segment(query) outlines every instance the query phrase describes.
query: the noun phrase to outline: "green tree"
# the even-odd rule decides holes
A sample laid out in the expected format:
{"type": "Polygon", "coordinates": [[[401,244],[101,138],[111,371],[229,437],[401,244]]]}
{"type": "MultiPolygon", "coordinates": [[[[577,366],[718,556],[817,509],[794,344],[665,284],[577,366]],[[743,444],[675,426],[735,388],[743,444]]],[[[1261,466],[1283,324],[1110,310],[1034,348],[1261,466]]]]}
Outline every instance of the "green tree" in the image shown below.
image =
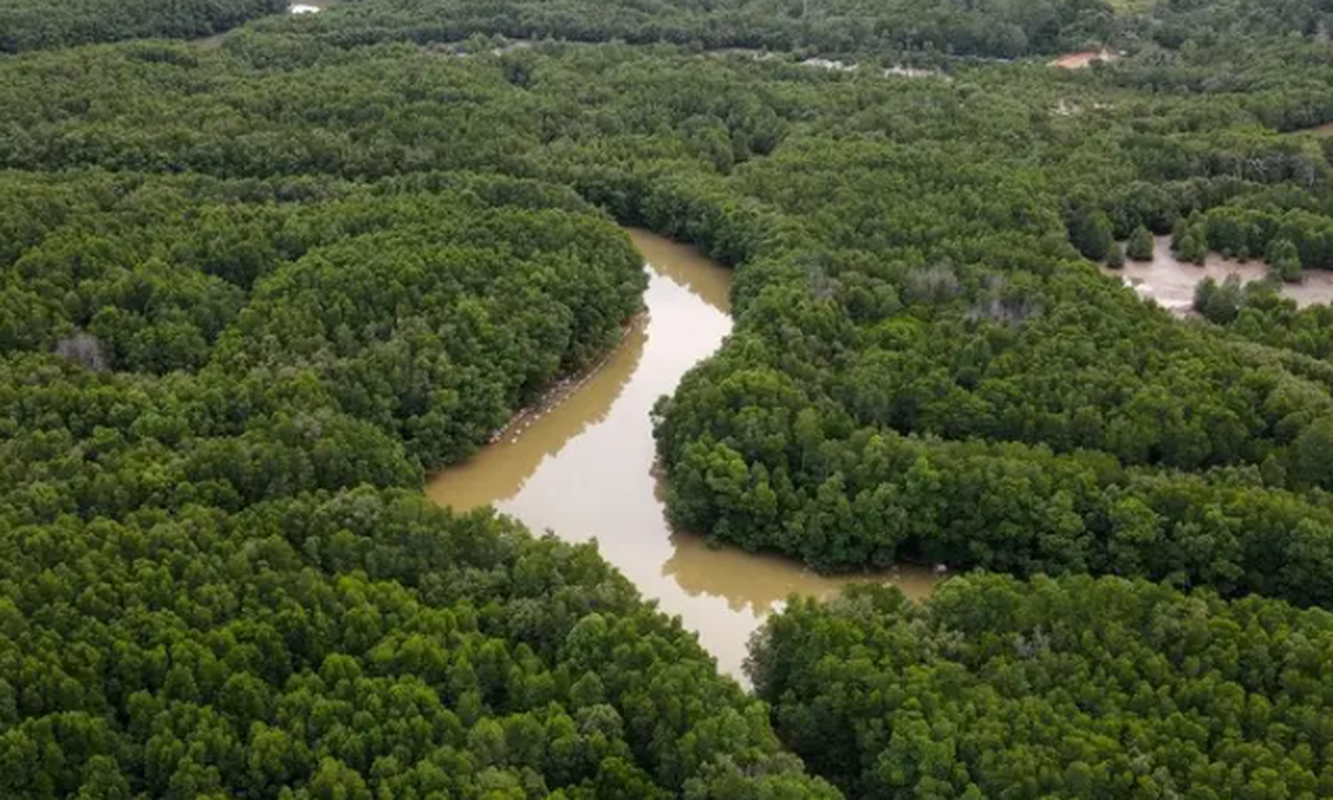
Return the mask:
{"type": "Polygon", "coordinates": [[[1273,239],[1269,244],[1265,253],[1265,261],[1271,273],[1286,282],[1296,282],[1300,280],[1302,275],[1300,256],[1295,245],[1289,239],[1273,239]]]}
{"type": "Polygon", "coordinates": [[[1125,264],[1125,251],[1120,242],[1112,242],[1106,258],[1107,266],[1113,269],[1121,269],[1125,264]]]}
{"type": "Polygon", "coordinates": [[[1136,261],[1149,261],[1153,259],[1154,242],[1151,232],[1141,224],[1132,232],[1125,249],[1125,253],[1129,259],[1136,261]]]}
{"type": "Polygon", "coordinates": [[[1115,242],[1112,233],[1112,225],[1104,211],[1080,209],[1074,213],[1069,230],[1070,239],[1079,252],[1089,259],[1100,260],[1107,258],[1115,242]]]}

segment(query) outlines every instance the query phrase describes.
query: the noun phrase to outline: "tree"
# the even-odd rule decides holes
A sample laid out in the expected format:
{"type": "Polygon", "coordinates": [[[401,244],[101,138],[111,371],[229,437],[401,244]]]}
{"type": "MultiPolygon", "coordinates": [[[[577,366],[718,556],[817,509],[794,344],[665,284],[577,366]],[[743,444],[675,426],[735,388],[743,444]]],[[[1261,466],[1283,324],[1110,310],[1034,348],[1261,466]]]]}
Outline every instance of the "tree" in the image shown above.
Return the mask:
{"type": "Polygon", "coordinates": [[[1292,444],[1290,474],[1303,485],[1326,487],[1333,485],[1333,417],[1324,416],[1303,430],[1292,444]]]}
{"type": "Polygon", "coordinates": [[[1302,270],[1300,256],[1296,247],[1289,239],[1279,238],[1270,242],[1265,253],[1265,260],[1271,274],[1286,282],[1298,282],[1301,278],[1302,270]]]}
{"type": "Polygon", "coordinates": [[[1175,251],[1181,260],[1201,265],[1205,263],[1208,252],[1207,239],[1196,231],[1191,230],[1181,240],[1175,251]]]}
{"type": "Polygon", "coordinates": [[[1244,288],[1239,277],[1233,274],[1227,276],[1220,285],[1210,276],[1197,284],[1193,303],[1194,310],[1211,322],[1224,325],[1235,320],[1239,314],[1244,298],[1244,288]]]}
{"type": "Polygon", "coordinates": [[[1075,212],[1069,230],[1070,239],[1076,248],[1087,258],[1098,261],[1107,257],[1114,242],[1111,222],[1106,213],[1100,210],[1079,209],[1075,212]]]}
{"type": "Polygon", "coordinates": [[[327,757],[322,760],[310,783],[307,797],[311,800],[371,800],[372,796],[361,775],[336,759],[327,757]]]}
{"type": "Polygon", "coordinates": [[[1153,260],[1154,242],[1152,235],[1146,227],[1141,225],[1135,228],[1128,241],[1125,252],[1129,259],[1136,261],[1149,261],[1153,260]]]}
{"type": "Polygon", "coordinates": [[[1119,269],[1124,267],[1125,263],[1125,251],[1120,242],[1112,242],[1107,257],[1107,266],[1113,269],[1119,269]]]}
{"type": "Polygon", "coordinates": [[[768,619],[752,653],[757,693],[772,704],[780,735],[810,764],[850,796],[1013,797],[1133,797],[1149,778],[1155,786],[1184,785],[1226,797],[1233,787],[1229,772],[1262,752],[1275,760],[1264,778],[1269,788],[1319,785],[1329,757],[1307,748],[1303,762],[1288,758],[1282,730],[1320,708],[1318,657],[1287,668],[1281,680],[1238,667],[1235,648],[1243,647],[1250,663],[1291,665],[1298,652],[1318,653],[1331,642],[1322,615],[1257,597],[1230,603],[1205,590],[1186,594],[1165,585],[1080,575],[1020,582],[1005,576],[977,574],[953,578],[922,604],[906,603],[895,588],[859,585],[831,603],[801,598],[768,619]],[[1157,706],[1176,707],[1187,701],[1194,719],[1231,726],[1224,736],[1181,733],[1182,715],[1158,713],[1157,706]],[[1123,781],[1121,765],[1136,759],[1156,767],[1136,781],[1123,781]],[[1203,679],[1211,670],[1232,671],[1235,681],[1203,679]],[[1242,722],[1260,708],[1265,726],[1245,726],[1242,722]]]}

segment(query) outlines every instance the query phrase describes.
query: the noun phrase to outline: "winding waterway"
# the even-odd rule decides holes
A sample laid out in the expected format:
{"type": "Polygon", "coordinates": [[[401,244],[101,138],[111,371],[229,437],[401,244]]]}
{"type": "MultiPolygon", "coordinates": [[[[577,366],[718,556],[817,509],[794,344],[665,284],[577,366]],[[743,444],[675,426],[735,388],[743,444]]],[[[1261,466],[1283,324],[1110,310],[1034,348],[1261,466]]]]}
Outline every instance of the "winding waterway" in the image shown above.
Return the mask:
{"type": "Polygon", "coordinates": [[[654,472],[654,448],[649,413],[658,396],[673,392],[684,372],[718,348],[731,328],[729,309],[730,272],[703,257],[697,251],[643,231],[631,230],[629,235],[647,262],[650,281],[644,297],[646,309],[605,364],[559,402],[518,420],[502,437],[469,461],[438,474],[427,488],[431,500],[466,511],[489,503],[537,531],[549,529],[572,541],[596,537],[601,553],[665,611],[678,616],[718,660],[720,668],[740,678],[748,637],[790,593],[831,596],[852,579],[894,582],[910,596],[925,596],[938,579],[926,569],[903,567],[886,574],[862,578],[827,578],[788,560],[707,546],[700,536],[672,531],[665,519],[662,488],[654,472]]]}

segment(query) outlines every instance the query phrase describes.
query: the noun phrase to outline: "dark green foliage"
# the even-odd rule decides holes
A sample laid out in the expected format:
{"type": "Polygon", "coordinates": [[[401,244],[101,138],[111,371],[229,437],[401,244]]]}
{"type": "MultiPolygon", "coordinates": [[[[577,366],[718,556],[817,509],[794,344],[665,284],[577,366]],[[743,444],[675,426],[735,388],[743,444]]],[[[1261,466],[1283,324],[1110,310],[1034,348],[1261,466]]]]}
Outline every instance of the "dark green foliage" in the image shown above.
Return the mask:
{"type": "Polygon", "coordinates": [[[770,701],[781,738],[851,797],[1046,797],[1131,798],[1148,794],[1219,798],[1325,796],[1333,792],[1327,668],[1333,661],[1333,617],[1323,610],[1299,611],[1281,602],[1257,598],[1227,603],[1208,591],[1185,594],[1167,587],[1115,578],[1040,579],[1024,584],[1006,577],[974,575],[951,579],[923,607],[910,606],[895,589],[857,588],[828,606],[801,599],[770,621],[756,639],[748,668],[760,696],[770,701]]]}
{"type": "Polygon", "coordinates": [[[1107,266],[1113,269],[1119,269],[1124,267],[1126,258],[1125,247],[1117,241],[1112,243],[1106,257],[1106,262],[1107,266]]]}
{"type": "Polygon", "coordinates": [[[1294,302],[1282,299],[1275,293],[1248,288],[1238,315],[1228,330],[1233,334],[1245,339],[1285,351],[1292,351],[1311,358],[1326,361],[1333,357],[1333,308],[1323,303],[1298,310],[1294,302]]]}
{"type": "Polygon", "coordinates": [[[1280,279],[1292,281],[1299,279],[1301,267],[1324,269],[1333,268],[1333,224],[1326,216],[1303,209],[1274,210],[1270,209],[1258,210],[1227,205],[1216,208],[1202,215],[1194,227],[1190,244],[1181,244],[1181,255],[1197,261],[1187,249],[1195,246],[1209,248],[1236,257],[1263,256],[1272,268],[1275,262],[1280,263],[1273,271],[1280,279]]]}
{"type": "MultiPolygon", "coordinates": [[[[1229,593],[1266,587],[1307,603],[1324,591],[1292,568],[1315,534],[1285,526],[1274,562],[1238,555],[1227,525],[1207,526],[1206,546],[1170,556],[1145,544],[1111,554],[1119,527],[1105,511],[1123,496],[1157,509],[1149,483],[1194,499],[1167,515],[1166,536],[1186,535],[1235,484],[1255,498],[1320,520],[1320,500],[1280,492],[1307,488],[1294,443],[1329,407],[1328,377],[1286,357],[1240,349],[1221,331],[1181,326],[1099,275],[1082,259],[1141,229],[1176,230],[1200,260],[1210,245],[1255,257],[1265,251],[1270,217],[1302,253],[1318,254],[1329,170],[1305,139],[1263,133],[1261,121],[1300,101],[1256,80],[1214,97],[1185,79],[1225,55],[1225,48],[1138,56],[1113,69],[1075,75],[1028,67],[950,64],[951,80],[853,74],[660,48],[545,46],[469,57],[399,45],[342,49],[318,31],[356,29],[353,6],[276,34],[242,33],[194,66],[139,59],[139,44],[84,53],[95,67],[69,74],[64,53],[24,57],[0,81],[15,127],[0,139],[2,163],[45,170],[82,166],[197,171],[236,178],[312,173],[379,182],[399,173],[477,168],[565,182],[621,218],[697,244],[737,269],[737,335],[659,408],[658,448],[671,481],[671,517],[729,542],[790,553],[827,569],[941,556],[953,564],[1019,570],[1122,570],[1149,575],[1187,574],[1229,593]],[[911,505],[888,493],[908,474],[904,464],[867,461],[876,436],[942,466],[949,486],[984,485],[988,471],[1035,464],[994,502],[904,534],[891,517],[911,505]],[[1052,114],[1058,99],[1076,90],[1087,106],[1079,114],[1052,114]],[[1028,500],[1032,486],[1062,487],[1048,500],[1028,500]],[[1153,58],[1161,62],[1162,92],[1149,91],[1153,58]]],[[[341,313],[362,320],[357,297],[394,298],[410,319],[439,288],[430,275],[381,284],[375,277],[401,269],[380,235],[365,232],[315,254],[295,253],[271,276],[261,247],[207,274],[244,294],[244,319],[218,340],[209,369],[250,374],[254,386],[268,386],[279,370],[300,367],[287,392],[311,408],[331,408],[431,463],[458,457],[552,374],[608,340],[594,331],[553,355],[576,303],[558,292],[540,314],[514,313],[514,286],[477,287],[477,303],[515,323],[474,335],[470,353],[496,380],[441,379],[453,341],[355,329],[321,317],[324,285],[337,278],[341,313]],[[428,348],[422,383],[396,381],[406,344],[428,348]],[[465,402],[423,386],[469,387],[465,402]]],[[[1302,42],[1277,43],[1257,71],[1318,81],[1327,69],[1302,42]]],[[[267,493],[260,483],[200,457],[192,467],[231,508],[267,493]]],[[[555,220],[553,190],[523,183],[484,196],[488,204],[549,208],[533,219],[555,220]]],[[[461,258],[407,210],[398,211],[406,249],[461,258]]],[[[627,313],[632,280],[599,287],[597,305],[627,313]]],[[[531,277],[533,261],[492,253],[483,264],[531,277]]],[[[163,360],[193,368],[199,348],[144,350],[163,360]]],[[[449,242],[467,239],[455,220],[427,204],[449,242]]],[[[44,346],[74,348],[82,328],[71,326],[44,346]]],[[[115,317],[102,324],[121,341],[136,333],[115,317]]],[[[618,314],[602,313],[596,331],[613,334],[618,314]]],[[[26,310],[34,298],[14,292],[4,300],[26,310]]],[[[568,261],[561,280],[586,281],[568,261]]],[[[0,336],[32,336],[36,323],[0,336]]]]}
{"type": "Polygon", "coordinates": [[[1185,262],[1190,262],[1201,266],[1205,263],[1208,252],[1208,244],[1206,238],[1196,231],[1192,230],[1182,237],[1179,244],[1175,246],[1175,252],[1180,259],[1185,262]]]}
{"type": "Polygon", "coordinates": [[[638,600],[635,590],[588,546],[571,547],[483,515],[455,519],[411,493],[363,491],[305,496],[251,507],[236,516],[193,505],[174,514],[144,510],[121,522],[103,520],[8,528],[0,548],[0,794],[7,798],[104,796],[109,786],[143,797],[669,797],[836,797],[829,787],[802,777],[798,761],[779,754],[762,706],[721,678],[690,636],[638,600]]]}
{"type": "MultiPolygon", "coordinates": [[[[203,37],[227,30],[256,17],[287,12],[288,0],[62,0],[7,0],[0,8],[0,54],[135,38],[158,37],[189,38],[203,37]]],[[[162,51],[165,57],[171,57],[170,51],[162,51]]]]}
{"type": "MultiPolygon", "coordinates": [[[[429,468],[460,459],[559,375],[587,364],[618,339],[622,323],[637,310],[645,277],[625,238],[569,195],[540,196],[549,188],[527,182],[461,178],[428,190],[400,183],[374,192],[333,181],[260,184],[100,175],[66,176],[57,188],[38,176],[11,174],[2,181],[10,224],[34,231],[29,243],[19,242],[0,274],[13,309],[0,332],[0,351],[96,351],[100,365],[121,372],[198,372],[201,385],[254,382],[261,392],[301,374],[302,395],[311,403],[374,425],[404,443],[429,468]],[[30,193],[49,195],[43,217],[30,193]]],[[[271,414],[302,403],[289,399],[272,403],[271,414]]]]}
{"type": "Polygon", "coordinates": [[[1070,238],[1075,247],[1086,257],[1093,260],[1101,260],[1107,258],[1114,244],[1110,219],[1104,212],[1079,209],[1074,214],[1070,224],[1070,238]]]}
{"type": "MultiPolygon", "coordinates": [[[[101,165],[100,153],[121,152],[114,166],[179,164],[183,140],[202,145],[187,156],[244,179],[118,171],[9,172],[0,177],[0,604],[0,796],[20,800],[54,797],[440,798],[836,798],[838,793],[779,750],[763,705],[741,693],[685,631],[647,605],[589,546],[569,547],[483,515],[458,520],[419,499],[423,469],[462,458],[562,372],[581,368],[617,341],[624,322],[639,309],[645,275],[624,234],[569,189],[525,178],[430,171],[357,184],[332,176],[281,177],[376,151],[374,145],[326,148],[293,127],[284,100],[255,112],[257,140],[238,142],[203,124],[167,132],[145,125],[143,150],[100,143],[72,160],[101,165]],[[274,143],[305,140],[314,148],[296,156],[274,143]]],[[[135,81],[191,68],[138,59],[140,44],[89,52],[123,68],[128,82],[103,98],[170,115],[199,87],[186,78],[173,94],[135,81]]],[[[359,163],[384,176],[419,146],[391,136],[357,95],[344,110],[395,144],[359,163]]],[[[35,167],[52,167],[6,131],[3,148],[35,167]]],[[[32,110],[45,100],[24,77],[6,86],[32,110]]],[[[475,137],[503,138],[480,126],[453,155],[483,159],[475,137]]],[[[438,128],[419,122],[440,151],[450,151],[438,128]]],[[[228,116],[217,94],[200,112],[228,116]]],[[[384,77],[372,63],[361,75],[367,87],[384,77]]],[[[403,125],[419,115],[395,99],[403,125]]]]}
{"type": "Polygon", "coordinates": [[[1267,246],[1264,257],[1270,271],[1275,276],[1284,282],[1298,282],[1302,274],[1301,262],[1297,247],[1289,239],[1273,239],[1267,246]]]}
{"type": "MultiPolygon", "coordinates": [[[[1267,489],[1257,474],[1214,475],[1211,479],[1119,469],[1113,459],[1089,453],[1055,456],[1046,448],[923,441],[895,434],[855,433],[843,451],[825,443],[812,458],[836,458],[849,466],[825,479],[812,503],[796,505],[786,468],[770,474],[761,465],[748,471],[739,453],[722,443],[711,450],[692,446],[674,472],[675,512],[686,525],[708,520],[731,540],[750,547],[778,547],[824,569],[849,569],[864,564],[885,565],[904,557],[929,563],[972,565],[1024,575],[1046,572],[1090,572],[1182,578],[1230,594],[1254,592],[1287,597],[1302,603],[1326,602],[1333,559],[1324,544],[1333,530],[1333,509],[1308,503],[1301,495],[1267,489]]],[[[1309,466],[1319,440],[1306,437],[1290,453],[1294,478],[1325,486],[1328,478],[1309,466]]],[[[816,416],[795,411],[798,432],[815,423],[816,416]]],[[[1294,382],[1284,390],[1292,399],[1313,387],[1294,382]]],[[[753,374],[745,380],[756,390],[764,385],[753,374]]]]}
{"type": "Polygon", "coordinates": [[[1125,247],[1125,253],[1130,260],[1143,262],[1152,260],[1154,252],[1154,241],[1151,233],[1144,225],[1136,227],[1125,247]]]}
{"type": "Polygon", "coordinates": [[[1228,593],[1263,590],[1304,602],[1324,602],[1324,582],[1286,583],[1325,535],[1298,523],[1323,517],[1307,498],[1274,493],[1251,471],[1266,464],[1279,487],[1295,436],[1330,404],[1325,375],[1314,381],[1273,359],[1256,359],[1200,329],[1186,329],[1103,282],[1063,247],[1057,199],[992,178],[995,166],[972,167],[919,143],[911,150],[843,142],[837,151],[791,148],[745,169],[745,187],[805,221],[802,231],[741,272],[743,311],[731,345],[688,377],[677,394],[659,407],[658,445],[670,468],[672,520],[752,549],[778,549],[826,570],[885,564],[901,558],[1014,571],[1110,571],[1158,577],[1182,574],[1228,593]],[[1288,533],[1272,537],[1233,516],[1251,502],[1293,504],[1288,533]],[[793,188],[791,174],[837,173],[837,189],[793,188]],[[891,196],[914,198],[894,225],[876,227],[891,196]],[[1275,562],[1240,554],[1279,541],[1293,543],[1275,562]],[[874,298],[882,282],[894,287],[895,304],[882,311],[874,298]],[[1169,553],[1162,543],[1187,540],[1203,549],[1169,553]],[[953,234],[937,236],[936,220],[951,220],[953,234]],[[936,189],[959,184],[977,188],[965,195],[936,189]],[[1130,508],[1152,509],[1138,528],[1130,508]],[[1246,502],[1225,501],[1240,484],[1246,502]],[[993,198],[995,207],[968,205],[979,197],[993,198]],[[971,439],[997,440],[995,447],[961,443],[971,439]]]}
{"type": "MultiPolygon", "coordinates": [[[[1333,191],[1326,144],[1296,130],[1333,121],[1325,12],[1313,3],[1173,2],[1114,19],[1102,2],[1012,3],[589,3],[356,2],[307,18],[275,17],[230,35],[219,50],[162,41],[55,50],[0,59],[0,469],[0,792],[3,797],[498,798],[787,798],[836,796],[779,749],[763,705],[740,694],[679,627],[651,611],[590,549],[537,540],[486,515],[456,520],[414,500],[424,469],[464,457],[517,407],[612,345],[644,286],[636,258],[604,214],[694,243],[736,269],[734,336],[656,409],[656,430],[672,520],[750,549],[783,551],[824,569],[881,566],[903,557],[1018,573],[1118,573],[1211,588],[1195,596],[1140,584],[967,579],[920,612],[873,592],[828,611],[799,603],[758,645],[754,676],[790,743],[856,796],[1077,796],[1326,796],[1326,620],[1247,593],[1318,605],[1332,598],[1333,319],[1326,307],[1298,311],[1268,289],[1205,285],[1200,309],[1220,326],[1174,319],[1094,268],[1127,238],[1140,256],[1165,232],[1183,258],[1270,256],[1284,273],[1333,267],[1333,191]],[[1117,37],[1131,54],[1082,72],[950,57],[950,52],[1004,57],[1101,44],[1117,37]],[[799,57],[694,52],[722,44],[858,54],[855,72],[801,65],[799,57]],[[479,33],[655,44],[508,46],[476,36],[461,48],[429,46],[479,33]],[[883,73],[907,53],[939,74],[883,73]]],[[[91,38],[220,30],[156,14],[147,30],[119,23],[91,36],[70,24],[22,49],[91,38]]]]}
{"type": "Polygon", "coordinates": [[[1234,51],[1245,37],[1288,36],[1298,35],[1311,36],[1325,35],[1329,25],[1333,23],[1333,12],[1319,0],[1288,0],[1277,4],[1258,0],[1210,0],[1206,2],[1175,2],[1147,4],[1147,12],[1133,21],[1140,34],[1166,47],[1175,48],[1187,42],[1230,47],[1234,51]]]}
{"type": "Polygon", "coordinates": [[[1197,283],[1193,303],[1194,310],[1211,322],[1225,324],[1234,321],[1239,313],[1244,298],[1245,290],[1239,277],[1233,274],[1226,277],[1220,284],[1211,276],[1197,283]]]}
{"type": "Polygon", "coordinates": [[[783,51],[808,47],[826,51],[931,51],[1007,58],[1101,45],[1114,30],[1112,5],[1102,0],[1058,0],[1038,5],[980,3],[963,5],[935,0],[884,3],[871,0],[723,0],[705,4],[683,0],[664,0],[650,4],[563,0],[559,2],[451,0],[427,5],[375,0],[357,0],[317,16],[271,25],[272,29],[298,31],[344,45],[392,39],[419,42],[458,42],[482,33],[520,39],[556,38],[584,42],[626,41],[638,44],[661,42],[703,48],[765,48],[783,51]]]}
{"type": "Polygon", "coordinates": [[[8,173],[3,296],[13,304],[0,370],[0,796],[17,800],[67,796],[317,798],[425,797],[836,798],[838,794],[779,751],[763,707],[721,676],[690,635],[646,604],[589,546],[569,547],[483,515],[457,519],[420,499],[421,467],[459,458],[562,371],[577,368],[609,347],[638,305],[645,276],[623,233],[568,191],[532,181],[462,175],[427,175],[365,187],[326,179],[245,182],[133,175],[8,173]],[[145,331],[159,344],[198,343],[194,357],[166,362],[162,347],[136,347],[145,331]]]}

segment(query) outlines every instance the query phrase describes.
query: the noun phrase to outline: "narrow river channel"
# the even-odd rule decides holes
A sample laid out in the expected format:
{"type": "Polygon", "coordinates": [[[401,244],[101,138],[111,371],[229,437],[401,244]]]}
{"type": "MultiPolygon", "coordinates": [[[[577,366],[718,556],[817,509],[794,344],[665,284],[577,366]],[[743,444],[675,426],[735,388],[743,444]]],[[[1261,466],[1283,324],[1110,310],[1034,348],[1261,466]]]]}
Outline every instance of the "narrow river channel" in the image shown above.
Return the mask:
{"type": "Polygon", "coordinates": [[[573,541],[596,537],[601,553],[665,611],[677,615],[719,661],[719,667],[739,679],[749,634],[791,593],[830,596],[850,580],[876,580],[896,583],[910,596],[923,596],[937,580],[928,570],[907,567],[872,578],[827,578],[784,559],[708,547],[700,536],[672,531],[665,520],[661,487],[653,472],[654,450],[649,413],[658,396],[673,392],[685,371],[717,349],[732,326],[729,311],[730,272],[691,249],[644,231],[630,230],[630,237],[647,262],[650,279],[645,295],[646,312],[603,366],[559,403],[510,427],[501,440],[483,449],[474,459],[436,475],[427,493],[437,503],[465,510],[489,504],[538,531],[549,529],[573,541]]]}

